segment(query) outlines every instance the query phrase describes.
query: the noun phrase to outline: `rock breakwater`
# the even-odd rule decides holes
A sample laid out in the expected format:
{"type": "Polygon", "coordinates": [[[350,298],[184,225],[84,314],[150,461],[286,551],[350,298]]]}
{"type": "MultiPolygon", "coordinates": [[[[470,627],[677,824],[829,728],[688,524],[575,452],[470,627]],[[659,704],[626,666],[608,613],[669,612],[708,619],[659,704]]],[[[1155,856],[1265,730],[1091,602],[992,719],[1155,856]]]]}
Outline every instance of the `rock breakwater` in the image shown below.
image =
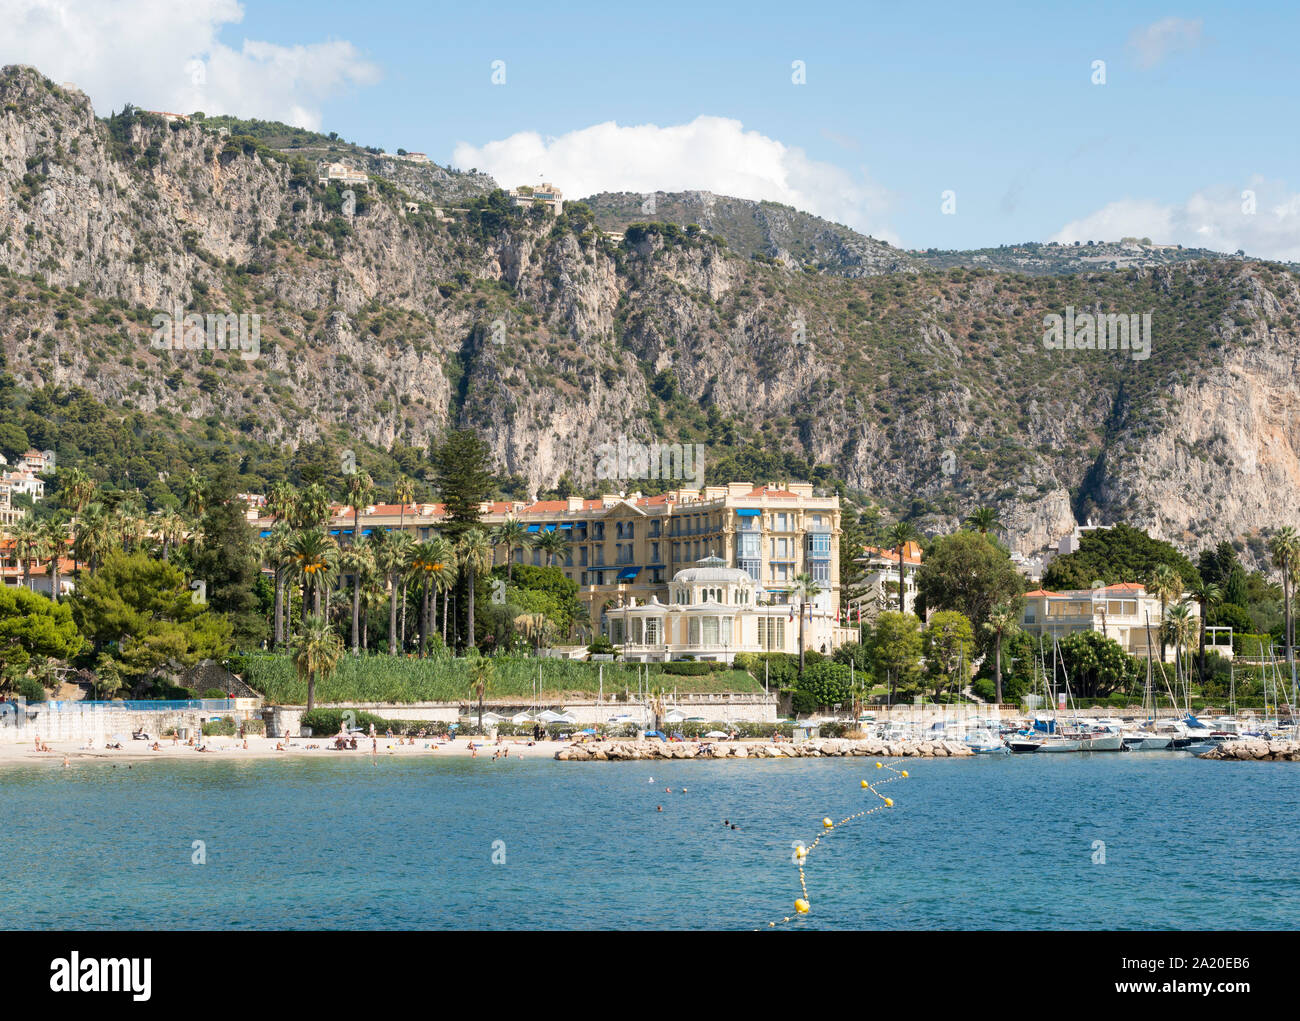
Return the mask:
{"type": "Polygon", "coordinates": [[[963,744],[953,741],[897,742],[891,743],[878,740],[821,739],[795,743],[619,741],[603,741],[569,745],[556,752],[555,759],[562,761],[604,761],[666,759],[783,758],[873,756],[894,758],[913,757],[968,757],[974,753],[963,744]]]}

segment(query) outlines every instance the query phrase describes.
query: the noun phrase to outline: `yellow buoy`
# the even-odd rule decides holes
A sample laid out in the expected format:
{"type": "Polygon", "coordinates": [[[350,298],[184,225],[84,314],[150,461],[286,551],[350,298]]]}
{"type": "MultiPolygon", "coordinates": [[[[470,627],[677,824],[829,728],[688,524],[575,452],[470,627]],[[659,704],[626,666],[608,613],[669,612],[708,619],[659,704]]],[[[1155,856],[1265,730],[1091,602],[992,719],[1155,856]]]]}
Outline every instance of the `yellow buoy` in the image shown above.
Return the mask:
{"type": "Polygon", "coordinates": [[[795,904],[796,911],[801,914],[809,913],[810,906],[807,900],[800,898],[801,899],[796,899],[795,904]]]}
{"type": "Polygon", "coordinates": [[[883,768],[883,764],[879,762],[878,761],[875,765],[877,769],[879,769],[883,768]]]}
{"type": "Polygon", "coordinates": [[[795,853],[797,858],[802,859],[806,857],[807,853],[807,849],[802,845],[800,845],[795,848],[795,853]]]}
{"type": "Polygon", "coordinates": [[[901,772],[901,776],[905,778],[909,775],[907,771],[905,770],[901,772]]]}
{"type": "Polygon", "coordinates": [[[893,801],[889,797],[884,799],[886,807],[893,807],[893,801]]]}
{"type": "Polygon", "coordinates": [[[828,817],[823,818],[823,826],[828,829],[833,827],[833,821],[828,817]]]}
{"type": "Polygon", "coordinates": [[[869,787],[869,785],[867,781],[863,780],[861,782],[861,787],[865,789],[869,787]]]}

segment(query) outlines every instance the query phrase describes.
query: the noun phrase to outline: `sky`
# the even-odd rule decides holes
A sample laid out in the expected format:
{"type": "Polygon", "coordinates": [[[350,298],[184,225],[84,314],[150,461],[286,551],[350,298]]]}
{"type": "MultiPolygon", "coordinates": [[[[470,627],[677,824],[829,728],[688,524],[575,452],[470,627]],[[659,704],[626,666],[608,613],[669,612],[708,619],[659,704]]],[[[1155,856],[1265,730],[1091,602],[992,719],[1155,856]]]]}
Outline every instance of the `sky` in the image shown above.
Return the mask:
{"type": "Polygon", "coordinates": [[[1030,241],[1116,240],[1124,236],[1300,261],[1300,132],[1296,132],[1300,4],[1215,4],[817,3],[657,4],[338,2],[330,0],[0,0],[0,64],[30,63],[55,80],[76,82],[103,116],[129,102],[148,109],[261,117],[328,131],[364,145],[424,152],[439,163],[488,171],[504,186],[551,181],[570,199],[601,191],[700,190],[787,203],[907,248],[971,248],[1030,241]]]}

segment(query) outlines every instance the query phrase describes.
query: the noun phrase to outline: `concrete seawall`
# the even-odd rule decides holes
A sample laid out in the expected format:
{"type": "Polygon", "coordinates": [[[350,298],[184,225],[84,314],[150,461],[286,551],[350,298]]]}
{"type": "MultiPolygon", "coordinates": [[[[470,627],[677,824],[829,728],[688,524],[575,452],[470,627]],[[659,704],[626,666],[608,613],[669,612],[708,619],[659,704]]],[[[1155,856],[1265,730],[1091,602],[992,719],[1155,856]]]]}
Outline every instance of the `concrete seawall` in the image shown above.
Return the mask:
{"type": "Polygon", "coordinates": [[[964,757],[975,755],[966,745],[953,741],[939,741],[888,743],[878,740],[820,739],[797,743],[719,742],[607,741],[576,744],[560,749],[554,757],[561,761],[604,761],[662,759],[784,758],[866,756],[895,758],[912,757],[964,757]]]}

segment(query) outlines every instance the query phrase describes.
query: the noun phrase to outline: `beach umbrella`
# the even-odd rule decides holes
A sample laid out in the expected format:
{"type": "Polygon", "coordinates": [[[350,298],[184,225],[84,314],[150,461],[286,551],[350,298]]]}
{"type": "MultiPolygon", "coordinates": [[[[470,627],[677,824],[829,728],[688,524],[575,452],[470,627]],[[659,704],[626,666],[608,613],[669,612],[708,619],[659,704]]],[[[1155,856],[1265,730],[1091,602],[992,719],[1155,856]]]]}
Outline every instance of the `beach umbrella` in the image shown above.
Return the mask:
{"type": "Polygon", "coordinates": [[[705,734],[705,737],[712,738],[727,738],[729,735],[723,732],[713,730],[705,734]]]}

